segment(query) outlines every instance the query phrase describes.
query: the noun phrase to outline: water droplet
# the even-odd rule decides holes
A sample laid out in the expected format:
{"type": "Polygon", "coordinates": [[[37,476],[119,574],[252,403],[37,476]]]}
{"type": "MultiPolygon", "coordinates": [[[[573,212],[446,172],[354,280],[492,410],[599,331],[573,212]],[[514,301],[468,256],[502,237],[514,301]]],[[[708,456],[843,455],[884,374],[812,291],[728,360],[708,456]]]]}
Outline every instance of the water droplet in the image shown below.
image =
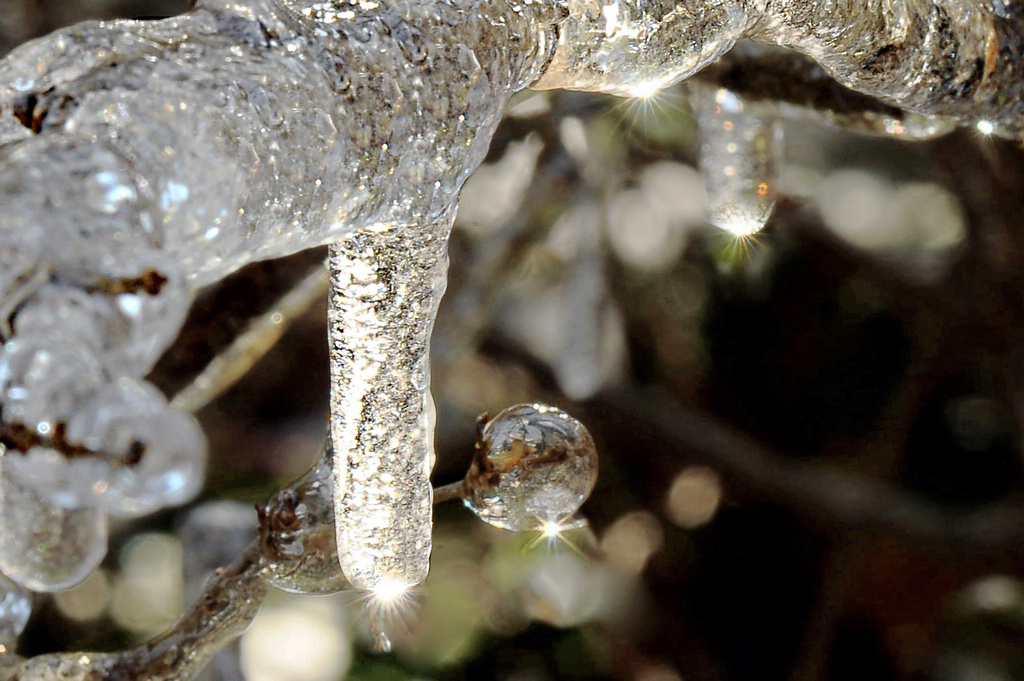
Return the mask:
{"type": "Polygon", "coordinates": [[[481,519],[494,526],[515,531],[523,531],[541,528],[547,523],[560,521],[575,514],[592,491],[597,479],[598,463],[597,452],[590,434],[580,422],[563,411],[546,405],[524,404],[508,408],[486,423],[481,432],[473,462],[467,475],[465,504],[481,519]]]}
{"type": "Polygon", "coordinates": [[[390,639],[383,629],[377,628],[371,632],[374,640],[374,649],[376,653],[386,654],[392,652],[392,643],[390,639]]]}

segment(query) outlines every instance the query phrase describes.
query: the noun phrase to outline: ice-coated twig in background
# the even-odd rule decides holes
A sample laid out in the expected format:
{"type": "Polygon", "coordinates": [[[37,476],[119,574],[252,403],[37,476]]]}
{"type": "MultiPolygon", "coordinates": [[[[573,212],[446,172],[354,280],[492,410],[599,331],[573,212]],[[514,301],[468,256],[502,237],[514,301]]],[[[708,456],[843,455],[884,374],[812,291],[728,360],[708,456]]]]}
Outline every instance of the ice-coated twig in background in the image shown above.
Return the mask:
{"type": "Polygon", "coordinates": [[[841,84],[898,107],[923,114],[947,116],[963,125],[984,121],[988,131],[1021,140],[1024,131],[1024,6],[1004,0],[843,0],[825,3],[808,0],[655,0],[651,2],[572,2],[567,4],[568,18],[563,21],[553,60],[536,87],[598,91],[629,96],[649,97],[665,86],[689,76],[728,52],[741,38],[788,47],[811,57],[841,84]]]}
{"type": "Polygon", "coordinates": [[[326,266],[316,266],[295,286],[282,296],[271,308],[249,323],[248,327],[223,351],[214,358],[191,382],[176,393],[170,401],[172,407],[194,413],[203,408],[244,376],[279,340],[290,324],[326,294],[329,288],[329,278],[326,266]]]}
{"type": "Polygon", "coordinates": [[[725,88],[715,89],[695,84],[689,88],[689,101],[696,115],[700,137],[700,167],[707,194],[709,222],[725,231],[741,237],[756,234],[765,226],[775,204],[779,169],[781,165],[782,130],[778,107],[770,103],[748,102],[725,88]]]}

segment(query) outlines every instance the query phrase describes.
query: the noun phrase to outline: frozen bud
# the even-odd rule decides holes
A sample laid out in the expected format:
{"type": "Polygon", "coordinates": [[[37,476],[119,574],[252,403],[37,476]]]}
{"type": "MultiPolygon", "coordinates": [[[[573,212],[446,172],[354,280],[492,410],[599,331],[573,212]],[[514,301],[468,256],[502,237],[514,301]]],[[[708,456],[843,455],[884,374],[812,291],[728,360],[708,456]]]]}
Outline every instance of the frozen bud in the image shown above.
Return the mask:
{"type": "Polygon", "coordinates": [[[41,435],[51,434],[57,423],[68,418],[104,380],[104,373],[93,351],[75,339],[62,334],[48,337],[19,336],[5,344],[0,354],[0,401],[5,422],[22,424],[41,435]]]}
{"type": "MultiPolygon", "coordinates": [[[[97,506],[97,490],[105,488],[110,469],[109,464],[93,456],[69,459],[67,455],[50,447],[33,446],[24,455],[10,450],[6,457],[5,472],[15,482],[41,496],[46,502],[65,509],[91,508],[97,506]]],[[[82,452],[67,452],[73,456],[82,452]]]]}
{"type": "Polygon", "coordinates": [[[340,591],[348,585],[338,559],[334,519],[333,480],[331,461],[332,451],[328,442],[326,455],[314,467],[295,483],[276,493],[265,506],[259,509],[260,535],[264,556],[269,562],[266,573],[269,581],[273,586],[288,592],[307,594],[325,594],[340,591]]]}
{"type": "Polygon", "coordinates": [[[483,426],[476,448],[476,453],[465,482],[465,504],[484,521],[494,526],[515,531],[543,528],[550,523],[560,523],[574,515],[592,491],[597,480],[598,460],[596,449],[590,434],[580,422],[557,408],[538,404],[524,404],[507,408],[483,426]]]}
{"type": "Polygon", "coordinates": [[[122,271],[119,277],[107,283],[116,308],[125,319],[129,329],[128,339],[122,346],[110,349],[113,365],[121,366],[124,373],[147,372],[173,340],[184,322],[190,303],[190,297],[179,267],[173,263],[150,258],[122,271]]]}
{"type": "Polygon", "coordinates": [[[14,317],[13,326],[18,336],[71,339],[95,352],[107,372],[113,375],[144,373],[149,370],[176,335],[188,310],[189,297],[178,267],[150,257],[122,267],[115,273],[100,277],[89,272],[66,275],[66,285],[44,284],[38,288],[14,317]]]}
{"type": "Polygon", "coordinates": [[[92,484],[97,503],[118,516],[138,516],[188,501],[197,493],[202,483],[206,455],[205,438],[194,420],[188,415],[169,406],[163,395],[150,384],[124,377],[97,390],[87,406],[69,421],[66,436],[69,443],[98,454],[105,465],[102,476],[92,484]]]}
{"type": "Polygon", "coordinates": [[[33,591],[50,592],[68,589],[84,581],[102,561],[107,549],[107,527],[105,515],[98,509],[76,510],[63,509],[50,504],[32,491],[18,484],[0,469],[0,572],[17,584],[33,591]]]}

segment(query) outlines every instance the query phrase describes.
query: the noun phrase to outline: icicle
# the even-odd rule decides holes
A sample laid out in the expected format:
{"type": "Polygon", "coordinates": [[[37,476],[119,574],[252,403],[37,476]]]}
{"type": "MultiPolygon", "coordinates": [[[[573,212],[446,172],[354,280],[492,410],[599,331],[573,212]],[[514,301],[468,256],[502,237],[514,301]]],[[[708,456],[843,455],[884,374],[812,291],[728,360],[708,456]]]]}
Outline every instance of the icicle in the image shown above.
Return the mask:
{"type": "Polygon", "coordinates": [[[337,538],[342,569],[354,587],[375,590],[398,584],[410,588],[427,575],[431,543],[431,491],[429,477],[432,466],[433,411],[429,390],[429,340],[437,307],[446,284],[447,257],[446,248],[450,218],[431,226],[403,230],[384,223],[359,232],[332,246],[331,259],[333,291],[331,298],[332,420],[337,538]]]}
{"type": "Polygon", "coordinates": [[[728,90],[692,87],[690,102],[696,113],[701,139],[700,165],[706,188],[709,221],[716,226],[738,236],[749,236],[761,230],[765,225],[775,204],[781,149],[781,125],[768,104],[750,105],[728,90]]]}

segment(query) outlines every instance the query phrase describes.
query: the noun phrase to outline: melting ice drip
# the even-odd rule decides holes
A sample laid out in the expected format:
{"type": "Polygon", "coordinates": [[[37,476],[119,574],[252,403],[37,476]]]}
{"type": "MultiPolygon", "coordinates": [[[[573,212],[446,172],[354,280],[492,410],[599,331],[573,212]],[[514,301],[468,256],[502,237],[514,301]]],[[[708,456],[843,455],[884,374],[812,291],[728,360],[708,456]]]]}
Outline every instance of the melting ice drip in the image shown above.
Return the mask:
{"type": "Polygon", "coordinates": [[[17,583],[41,590],[65,588],[83,577],[103,557],[106,513],[135,516],[187,499],[201,485],[204,438],[193,422],[140,379],[177,333],[193,292],[249,262],[330,243],[334,293],[331,300],[332,413],[339,555],[346,574],[356,588],[415,584],[426,575],[430,546],[431,420],[426,356],[431,325],[445,281],[445,248],[459,188],[481,161],[510,94],[528,85],[648,96],[715,60],[743,36],[790,46],[814,57],[841,82],[900,106],[962,122],[984,120],[993,133],[1019,138],[1024,134],[1024,22],[1020,5],[978,0],[847,2],[712,0],[626,2],[475,0],[201,0],[191,13],[162,22],[84,23],[25,46],[0,61],[0,327],[0,415],[6,452],[0,472],[0,569],[17,583]]]}
{"type": "Polygon", "coordinates": [[[764,227],[775,205],[777,177],[780,163],[782,127],[777,112],[771,104],[747,103],[730,90],[701,87],[691,87],[690,103],[696,114],[701,139],[700,166],[707,193],[709,220],[712,224],[739,237],[754,235],[764,227]]]}

